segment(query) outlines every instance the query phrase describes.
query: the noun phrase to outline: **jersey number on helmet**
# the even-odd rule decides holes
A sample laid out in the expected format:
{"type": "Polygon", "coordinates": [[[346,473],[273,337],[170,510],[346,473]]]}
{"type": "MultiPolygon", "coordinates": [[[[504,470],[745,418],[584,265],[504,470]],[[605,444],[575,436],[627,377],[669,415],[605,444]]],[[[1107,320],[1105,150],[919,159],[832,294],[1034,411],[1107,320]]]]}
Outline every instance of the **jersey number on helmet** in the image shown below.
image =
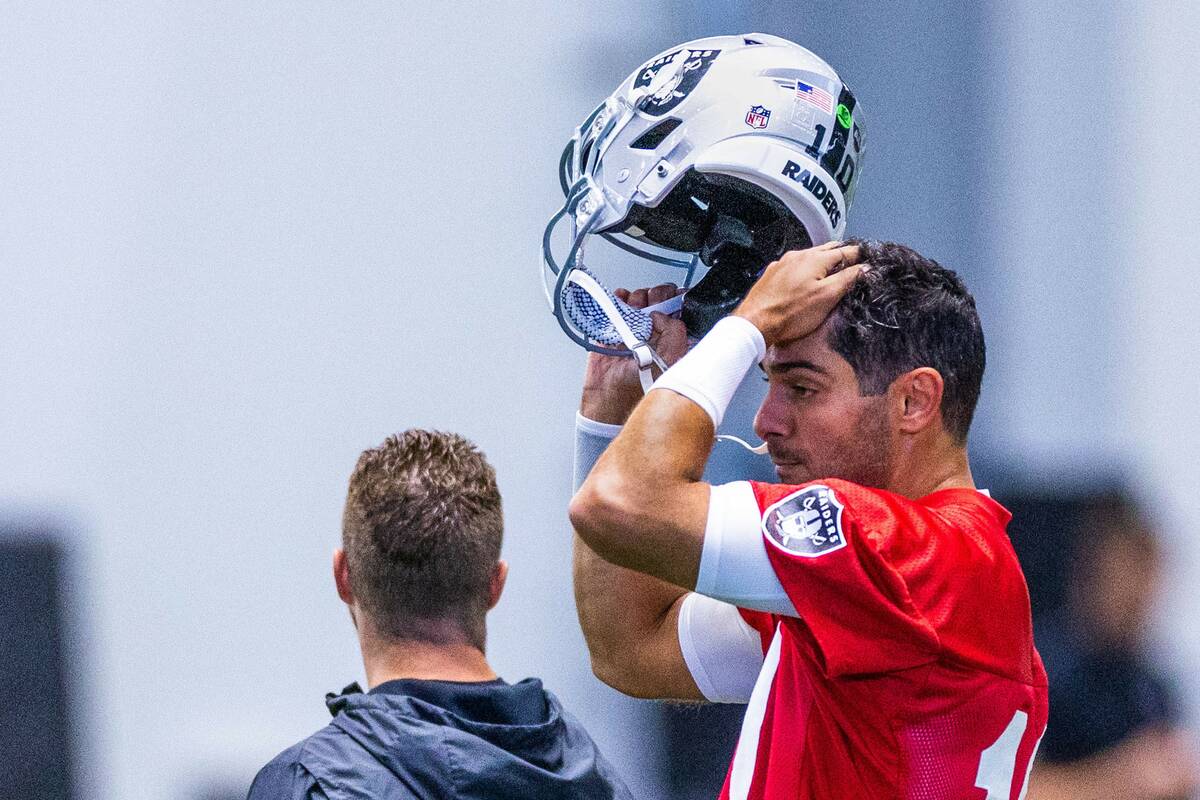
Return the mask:
{"type": "MultiPolygon", "coordinates": [[[[985,800],[1013,800],[1010,793],[1017,764],[1018,749],[1028,725],[1028,716],[1024,711],[1017,710],[1006,728],[995,742],[982,752],[975,785],[987,791],[985,800]]],[[[1025,800],[1028,787],[1029,773],[1038,748],[1036,744],[1031,755],[1024,779],[1020,785],[1017,800],[1025,800]]]]}

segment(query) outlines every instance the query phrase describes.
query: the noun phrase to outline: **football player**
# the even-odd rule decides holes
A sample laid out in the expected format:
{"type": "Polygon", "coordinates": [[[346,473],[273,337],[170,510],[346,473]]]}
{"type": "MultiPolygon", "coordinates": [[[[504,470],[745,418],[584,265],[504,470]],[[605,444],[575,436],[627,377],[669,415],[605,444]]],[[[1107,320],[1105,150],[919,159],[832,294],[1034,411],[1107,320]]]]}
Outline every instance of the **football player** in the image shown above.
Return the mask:
{"type": "MultiPolygon", "coordinates": [[[[1019,800],[1047,720],[1047,680],[1033,641],[1028,591],[1005,530],[1010,514],[973,483],[965,445],[984,370],[984,338],[973,300],[956,274],[899,244],[830,244],[787,253],[770,265],[739,305],[642,395],[632,359],[591,354],[581,409],[582,471],[588,471],[587,441],[615,435],[571,503],[570,516],[578,535],[575,574],[578,610],[597,676],[622,692],[639,697],[749,703],[721,798],[857,798],[1019,800]],[[700,480],[723,414],[744,374],[760,365],[769,389],[754,422],[779,476],[779,483],[736,482],[711,486],[700,480]]],[[[653,346],[670,363],[688,349],[684,322],[655,313],[653,346]]],[[[670,286],[623,296],[633,305],[651,304],[675,293],[670,286]]]]}

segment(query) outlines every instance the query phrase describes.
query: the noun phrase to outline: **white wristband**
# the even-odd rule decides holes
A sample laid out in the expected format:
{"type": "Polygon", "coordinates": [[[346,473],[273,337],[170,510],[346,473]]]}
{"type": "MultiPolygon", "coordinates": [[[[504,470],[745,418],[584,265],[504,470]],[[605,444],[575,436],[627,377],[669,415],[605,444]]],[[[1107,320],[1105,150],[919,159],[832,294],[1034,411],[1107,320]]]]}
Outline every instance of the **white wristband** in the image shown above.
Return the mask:
{"type": "Polygon", "coordinates": [[[598,437],[609,439],[614,439],[620,432],[623,426],[615,424],[599,422],[584,416],[581,412],[576,411],[576,431],[598,437]]]}
{"type": "Polygon", "coordinates": [[[750,321],[738,316],[727,316],[718,322],[704,338],[683,358],[668,370],[653,384],[652,389],[668,389],[693,401],[711,417],[715,428],[720,426],[723,416],[735,392],[748,371],[765,357],[766,346],[762,334],[750,321]]]}

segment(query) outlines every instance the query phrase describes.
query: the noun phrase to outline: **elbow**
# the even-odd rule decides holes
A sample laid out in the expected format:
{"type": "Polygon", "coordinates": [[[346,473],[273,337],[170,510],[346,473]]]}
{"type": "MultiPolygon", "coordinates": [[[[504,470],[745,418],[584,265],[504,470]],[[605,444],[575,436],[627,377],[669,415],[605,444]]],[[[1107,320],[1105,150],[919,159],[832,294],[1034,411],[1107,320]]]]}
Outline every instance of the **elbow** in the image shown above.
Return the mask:
{"type": "Polygon", "coordinates": [[[588,479],[574,496],[569,504],[569,515],[572,526],[585,544],[600,556],[609,560],[621,550],[621,543],[630,526],[631,513],[628,495],[623,489],[620,482],[604,476],[593,476],[588,479]]]}
{"type": "Polygon", "coordinates": [[[626,626],[613,626],[611,614],[590,615],[584,612],[584,605],[580,603],[580,622],[587,648],[590,668],[594,676],[605,684],[625,694],[632,694],[631,673],[630,664],[634,662],[636,654],[636,644],[632,636],[633,630],[626,626]]]}
{"type": "Polygon", "coordinates": [[[630,670],[621,668],[613,663],[592,659],[592,670],[595,677],[608,686],[624,695],[639,699],[656,699],[653,693],[649,691],[632,675],[630,670]]]}
{"type": "Polygon", "coordinates": [[[623,683],[623,677],[614,659],[607,658],[593,649],[590,653],[590,664],[593,675],[603,683],[618,691],[624,692],[623,683]]]}
{"type": "Polygon", "coordinates": [[[611,642],[602,647],[588,641],[588,654],[592,663],[592,673],[600,682],[629,697],[646,700],[660,699],[666,695],[654,682],[656,670],[641,659],[644,653],[642,645],[635,640],[625,639],[620,642],[611,642]]]}
{"type": "Polygon", "coordinates": [[[597,535],[596,531],[604,529],[604,520],[612,514],[608,507],[609,502],[605,495],[594,486],[593,481],[590,477],[577,491],[570,501],[568,512],[572,526],[584,542],[594,549],[593,541],[597,535]]]}

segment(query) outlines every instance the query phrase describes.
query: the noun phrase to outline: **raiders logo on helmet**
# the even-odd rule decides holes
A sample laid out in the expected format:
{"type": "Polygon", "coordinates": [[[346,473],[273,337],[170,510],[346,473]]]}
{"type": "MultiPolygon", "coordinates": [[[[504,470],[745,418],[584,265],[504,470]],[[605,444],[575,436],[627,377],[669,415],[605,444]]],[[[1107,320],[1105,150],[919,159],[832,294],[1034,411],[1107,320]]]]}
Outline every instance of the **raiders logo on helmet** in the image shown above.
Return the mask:
{"type": "Polygon", "coordinates": [[[651,116],[660,116],[672,110],[694,90],[720,53],[718,49],[695,50],[681,49],[660,57],[643,67],[634,83],[634,88],[650,87],[651,95],[642,111],[651,116]]]}

